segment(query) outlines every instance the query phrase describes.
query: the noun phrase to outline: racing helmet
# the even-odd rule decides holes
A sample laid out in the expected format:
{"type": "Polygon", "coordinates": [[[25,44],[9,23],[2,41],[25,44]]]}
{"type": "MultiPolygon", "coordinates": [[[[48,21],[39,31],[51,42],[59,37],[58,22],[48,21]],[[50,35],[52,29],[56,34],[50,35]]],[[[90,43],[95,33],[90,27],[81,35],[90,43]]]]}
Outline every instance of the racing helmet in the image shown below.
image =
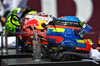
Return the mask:
{"type": "Polygon", "coordinates": [[[44,23],[48,22],[49,20],[50,19],[51,19],[49,15],[42,12],[37,12],[39,13],[28,14],[25,16],[21,26],[23,28],[21,29],[28,27],[28,26],[33,27],[34,27],[39,30],[43,30],[45,28],[41,25],[44,23]]]}
{"type": "Polygon", "coordinates": [[[61,49],[65,49],[71,51],[85,52],[89,52],[91,48],[92,43],[91,39],[85,39],[80,37],[79,35],[84,35],[84,33],[88,33],[91,29],[91,27],[86,24],[85,24],[78,19],[77,17],[73,16],[61,16],[63,17],[56,18],[56,19],[52,21],[53,22],[48,25],[48,26],[46,35],[48,44],[49,44],[52,49],[55,50],[59,47],[57,46],[62,46],[61,49]],[[78,34],[79,33],[80,34],[76,35],[75,31],[76,29],[78,34]],[[84,29],[83,27],[84,25],[84,29]]]}
{"type": "Polygon", "coordinates": [[[16,31],[16,25],[19,26],[22,24],[18,20],[15,20],[15,21],[11,19],[12,16],[16,18],[15,16],[18,16],[20,20],[27,14],[30,14],[30,13],[36,13],[37,11],[33,11],[33,9],[31,7],[27,7],[27,8],[21,8],[21,7],[14,9],[7,15],[6,22],[5,22],[6,31],[8,32],[8,34],[15,34],[16,31]],[[19,13],[21,13],[21,17],[18,16],[19,13]],[[14,22],[12,23],[11,20],[14,22]],[[14,14],[15,16],[13,16],[14,14]],[[14,23],[14,24],[13,24],[14,23]]]}

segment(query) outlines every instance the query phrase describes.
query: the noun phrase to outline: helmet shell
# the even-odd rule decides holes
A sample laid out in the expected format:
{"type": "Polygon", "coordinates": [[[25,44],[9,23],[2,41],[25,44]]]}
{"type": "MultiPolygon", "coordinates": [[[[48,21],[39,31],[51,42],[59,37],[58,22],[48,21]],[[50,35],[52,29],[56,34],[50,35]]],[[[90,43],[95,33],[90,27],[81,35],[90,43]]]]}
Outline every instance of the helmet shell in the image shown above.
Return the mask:
{"type": "Polygon", "coordinates": [[[34,34],[36,31],[37,30],[38,35],[43,36],[44,39],[46,36],[46,30],[43,26],[42,28],[42,23],[46,23],[50,18],[49,15],[46,14],[41,12],[37,12],[39,13],[29,14],[27,14],[24,18],[20,27],[21,27],[21,35],[24,41],[25,41],[29,38],[31,38],[29,37],[33,35],[34,37],[34,34]],[[36,30],[35,31],[35,29],[36,29],[36,30]]]}
{"type": "MultiPolygon", "coordinates": [[[[29,8],[31,7],[24,8],[18,7],[20,8],[13,9],[7,16],[5,24],[6,29],[7,33],[11,34],[15,34],[16,30],[16,26],[11,23],[11,17],[12,15],[16,15],[16,17],[18,13],[21,12],[23,16],[27,14],[36,13],[38,11],[33,11],[33,10],[29,8]],[[28,10],[29,10],[29,11],[28,12],[28,10]],[[27,13],[24,13],[25,12],[27,13]]],[[[22,25],[17,21],[14,22],[14,23],[19,26],[22,25]]],[[[23,17],[19,18],[22,20],[23,17]]]]}
{"type": "Polygon", "coordinates": [[[86,52],[90,51],[91,47],[91,43],[92,43],[90,39],[85,39],[81,38],[78,36],[76,36],[74,30],[80,30],[81,29],[83,24],[82,23],[77,17],[73,16],[64,16],[57,18],[53,21],[51,22],[54,22],[55,25],[50,24],[47,29],[47,33],[46,33],[48,45],[49,43],[52,49],[58,48],[57,47],[60,45],[64,46],[63,47],[63,49],[65,49],[73,51],[86,51],[86,52]]]}

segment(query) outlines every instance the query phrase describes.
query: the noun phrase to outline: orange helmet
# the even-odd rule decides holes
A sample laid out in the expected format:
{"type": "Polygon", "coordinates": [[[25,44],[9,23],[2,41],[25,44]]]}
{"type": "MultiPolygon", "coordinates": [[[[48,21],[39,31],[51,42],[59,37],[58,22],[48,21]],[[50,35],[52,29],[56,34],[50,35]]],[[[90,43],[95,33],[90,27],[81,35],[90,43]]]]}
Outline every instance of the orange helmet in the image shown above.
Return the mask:
{"type": "Polygon", "coordinates": [[[42,28],[42,23],[46,23],[50,18],[49,15],[46,14],[41,12],[37,12],[39,13],[28,14],[26,15],[23,21],[25,24],[22,26],[25,28],[29,26],[34,27],[40,30],[43,30],[44,28],[43,26],[42,28]]]}
{"type": "Polygon", "coordinates": [[[51,16],[44,13],[40,12],[36,13],[30,14],[25,15],[25,16],[22,22],[20,28],[21,26],[20,30],[21,28],[21,35],[25,41],[26,40],[30,37],[30,36],[34,34],[35,30],[33,29],[35,28],[36,30],[37,28],[39,33],[38,34],[42,36],[44,33],[45,35],[45,30],[44,32],[45,28],[41,26],[43,25],[42,24],[47,22],[53,18],[49,17],[51,16]],[[42,29],[42,33],[41,31],[42,29]],[[26,37],[27,37],[27,38],[26,39],[26,37]]]}

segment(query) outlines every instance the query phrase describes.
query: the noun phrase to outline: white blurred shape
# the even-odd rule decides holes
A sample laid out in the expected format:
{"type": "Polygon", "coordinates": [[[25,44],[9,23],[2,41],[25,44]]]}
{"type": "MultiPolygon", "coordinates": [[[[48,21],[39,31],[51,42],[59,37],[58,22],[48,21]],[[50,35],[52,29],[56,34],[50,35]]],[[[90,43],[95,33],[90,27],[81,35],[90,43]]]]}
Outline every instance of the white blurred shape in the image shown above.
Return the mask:
{"type": "Polygon", "coordinates": [[[93,5],[92,0],[74,0],[74,1],[76,5],[76,15],[80,20],[84,22],[89,22],[87,21],[91,18],[93,11],[93,5]]]}
{"type": "Polygon", "coordinates": [[[57,0],[41,0],[42,13],[43,12],[47,14],[52,15],[55,17],[57,17],[57,3],[56,5],[57,1],[56,3],[57,0]]]}

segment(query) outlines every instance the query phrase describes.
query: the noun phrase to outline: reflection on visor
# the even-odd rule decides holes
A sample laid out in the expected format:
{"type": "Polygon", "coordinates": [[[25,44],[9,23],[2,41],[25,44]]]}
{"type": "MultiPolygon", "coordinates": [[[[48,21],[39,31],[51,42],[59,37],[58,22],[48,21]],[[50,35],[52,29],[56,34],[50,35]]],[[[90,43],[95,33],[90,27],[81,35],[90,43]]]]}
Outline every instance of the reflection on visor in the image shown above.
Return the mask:
{"type": "Polygon", "coordinates": [[[78,27],[82,27],[80,23],[81,22],[75,22],[65,21],[61,21],[57,20],[56,22],[55,20],[55,25],[60,25],[67,26],[78,27]]]}
{"type": "Polygon", "coordinates": [[[79,33],[79,34],[81,37],[87,33],[92,29],[88,24],[84,23],[83,27],[82,25],[83,29],[82,28],[80,32],[79,33]]]}

